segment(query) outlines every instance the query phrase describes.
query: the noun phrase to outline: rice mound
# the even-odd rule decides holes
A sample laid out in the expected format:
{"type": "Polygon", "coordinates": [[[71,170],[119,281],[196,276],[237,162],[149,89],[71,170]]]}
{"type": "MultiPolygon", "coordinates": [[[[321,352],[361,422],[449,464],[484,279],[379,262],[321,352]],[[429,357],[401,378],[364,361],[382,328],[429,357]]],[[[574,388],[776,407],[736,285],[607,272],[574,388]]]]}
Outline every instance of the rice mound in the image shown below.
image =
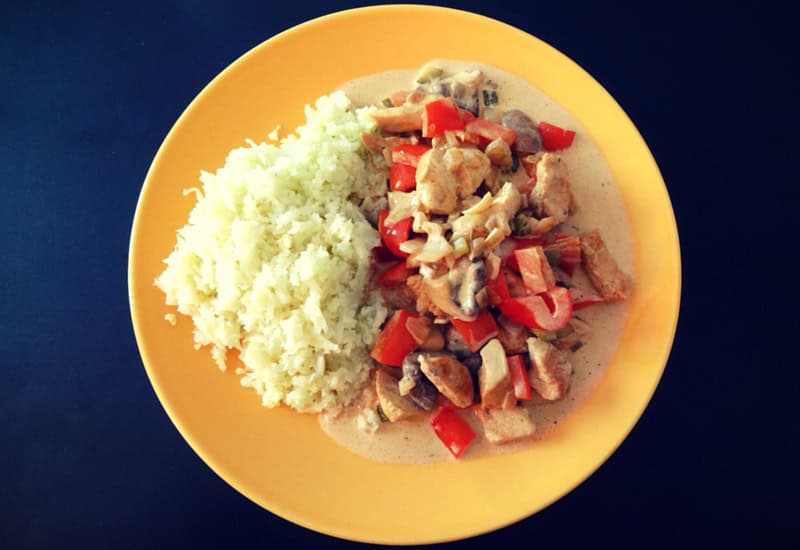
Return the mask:
{"type": "Polygon", "coordinates": [[[209,345],[216,364],[225,370],[227,349],[238,350],[244,369],[237,369],[242,385],[255,389],[267,408],[285,404],[301,412],[337,410],[351,401],[368,377],[370,362],[368,352],[388,312],[378,299],[365,294],[371,251],[381,240],[358,206],[371,210],[386,192],[386,174],[370,167],[360,137],[376,128],[368,109],[355,109],[342,91],[319,98],[314,107],[306,106],[306,123],[276,145],[248,141],[248,146],[230,151],[224,166],[214,173],[201,172],[202,190],[194,189],[198,199],[185,226],[178,231],[176,247],[165,261],[167,267],[154,282],[166,294],[166,303],[193,319],[195,348],[209,345]]]}

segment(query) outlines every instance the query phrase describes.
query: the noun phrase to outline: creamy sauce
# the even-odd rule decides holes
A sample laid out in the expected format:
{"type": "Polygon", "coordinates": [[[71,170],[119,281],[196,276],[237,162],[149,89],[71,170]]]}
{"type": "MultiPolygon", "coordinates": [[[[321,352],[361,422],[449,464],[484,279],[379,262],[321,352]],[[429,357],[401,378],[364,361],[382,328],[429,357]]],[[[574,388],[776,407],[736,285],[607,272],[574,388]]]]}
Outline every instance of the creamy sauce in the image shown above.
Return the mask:
{"type": "MultiPolygon", "coordinates": [[[[563,225],[575,231],[584,231],[598,228],[613,256],[624,271],[633,275],[632,243],[624,205],[609,169],[601,154],[577,120],[540,91],[523,79],[486,65],[457,61],[436,60],[431,62],[451,74],[461,70],[479,68],[487,78],[497,84],[499,107],[504,109],[519,108],[535,121],[543,120],[576,131],[577,135],[571,147],[561,152],[568,166],[572,191],[578,204],[578,211],[563,225]]],[[[461,460],[489,453],[510,452],[545,436],[587,396],[596,385],[618,344],[627,313],[627,302],[594,306],[578,311],[576,315],[590,324],[592,332],[578,352],[568,352],[574,371],[568,395],[560,401],[548,402],[536,397],[526,405],[536,426],[536,433],[532,438],[507,445],[495,446],[488,443],[483,435],[480,423],[470,411],[464,411],[461,416],[472,425],[477,437],[461,460]]],[[[431,428],[429,415],[416,422],[383,423],[375,434],[366,433],[357,427],[358,407],[352,407],[337,416],[320,414],[320,424],[325,432],[340,444],[358,454],[373,460],[391,463],[421,464],[453,459],[431,428]]],[[[418,69],[385,72],[350,81],[341,87],[356,105],[378,105],[394,91],[411,89],[418,69]]],[[[574,280],[586,288],[592,287],[577,270],[574,280]]]]}

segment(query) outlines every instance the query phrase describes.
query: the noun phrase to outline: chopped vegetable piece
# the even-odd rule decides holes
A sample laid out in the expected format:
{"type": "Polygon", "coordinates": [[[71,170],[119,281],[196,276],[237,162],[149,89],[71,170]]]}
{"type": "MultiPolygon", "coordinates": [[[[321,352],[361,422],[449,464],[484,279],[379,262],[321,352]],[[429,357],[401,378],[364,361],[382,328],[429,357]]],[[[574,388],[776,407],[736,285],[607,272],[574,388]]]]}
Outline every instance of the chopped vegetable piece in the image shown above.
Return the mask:
{"type": "Polygon", "coordinates": [[[397,310],[385,325],[382,331],[379,335],[370,355],[375,360],[385,365],[400,367],[406,355],[416,349],[417,344],[406,328],[406,320],[414,315],[405,310],[397,310]]]}
{"type": "Polygon", "coordinates": [[[531,387],[526,369],[523,355],[512,355],[507,358],[510,375],[516,398],[520,400],[532,400],[532,395],[531,387]]]}
{"type": "Polygon", "coordinates": [[[576,134],[575,131],[564,129],[546,122],[540,122],[538,125],[538,130],[541,136],[544,149],[548,151],[555,151],[567,148],[571,145],[576,134]]]}
{"type": "Polygon", "coordinates": [[[502,125],[478,118],[466,125],[466,132],[477,135],[491,142],[495,139],[502,138],[509,146],[513,144],[516,139],[516,132],[513,130],[502,125]]]}
{"type": "Polygon", "coordinates": [[[387,227],[384,222],[388,216],[388,210],[381,210],[379,213],[379,232],[382,241],[385,246],[395,257],[403,259],[408,257],[409,253],[403,252],[400,248],[400,244],[409,240],[413,219],[412,217],[405,218],[387,227]]]}
{"type": "Polygon", "coordinates": [[[443,135],[446,130],[464,130],[464,123],[457,107],[451,98],[444,98],[439,100],[433,101],[425,105],[425,110],[422,116],[423,123],[422,132],[422,137],[429,138],[443,135]]]}
{"type": "Polygon", "coordinates": [[[416,168],[406,164],[396,163],[391,167],[389,175],[390,187],[393,191],[398,191],[407,192],[416,188],[416,168]]]}
{"type": "Polygon", "coordinates": [[[467,240],[463,237],[458,237],[453,243],[453,257],[458,258],[468,253],[469,253],[469,244],[467,240]]]}
{"type": "Polygon", "coordinates": [[[455,410],[440,406],[436,413],[433,417],[431,422],[435,432],[438,437],[456,459],[460,458],[475,438],[475,433],[467,422],[461,418],[455,410]]]}
{"type": "Polygon", "coordinates": [[[580,237],[576,235],[559,234],[555,234],[553,242],[544,247],[546,253],[553,254],[558,251],[558,257],[556,261],[553,265],[556,265],[570,275],[574,272],[574,267],[581,263],[581,244],[580,237]]]}
{"type": "Polygon", "coordinates": [[[535,246],[542,246],[546,243],[545,238],[539,236],[533,236],[535,237],[517,238],[512,237],[505,240],[503,244],[506,242],[511,242],[511,249],[506,259],[506,265],[515,271],[519,273],[519,266],[516,258],[513,253],[517,250],[528,248],[535,246]]]}
{"type": "Polygon", "coordinates": [[[464,109],[459,108],[459,113],[465,126],[476,119],[476,117],[471,111],[464,109]]]}
{"type": "Polygon", "coordinates": [[[458,319],[453,319],[452,324],[466,342],[471,351],[476,352],[487,342],[498,335],[498,328],[493,316],[487,309],[483,309],[475,321],[465,321],[458,319]]]}
{"type": "Polygon", "coordinates": [[[532,294],[539,294],[548,290],[555,286],[555,277],[549,263],[541,246],[535,246],[527,248],[514,250],[514,254],[525,286],[532,294]]]}
{"type": "Polygon", "coordinates": [[[523,296],[509,299],[500,304],[499,309],[512,321],[536,329],[551,331],[558,331],[566,326],[572,316],[572,300],[568,289],[561,287],[555,287],[547,292],[536,295],[523,296]]]}
{"type": "Polygon", "coordinates": [[[407,265],[402,260],[382,273],[377,283],[382,287],[391,288],[399,286],[405,283],[409,276],[415,273],[416,271],[405,266],[407,265]]]}
{"type": "Polygon", "coordinates": [[[482,90],[483,101],[485,106],[492,106],[498,104],[498,96],[496,90],[486,90],[482,90]]]}
{"type": "Polygon", "coordinates": [[[422,155],[432,147],[420,144],[402,144],[392,149],[392,162],[409,165],[416,168],[422,155]]]}

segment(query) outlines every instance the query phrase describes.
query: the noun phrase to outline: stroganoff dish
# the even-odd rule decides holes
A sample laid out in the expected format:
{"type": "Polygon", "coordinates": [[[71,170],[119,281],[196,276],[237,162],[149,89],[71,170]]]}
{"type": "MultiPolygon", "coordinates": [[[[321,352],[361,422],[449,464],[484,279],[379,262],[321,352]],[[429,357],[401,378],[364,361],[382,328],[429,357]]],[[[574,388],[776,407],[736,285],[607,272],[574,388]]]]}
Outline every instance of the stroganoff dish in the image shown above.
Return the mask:
{"type": "Polygon", "coordinates": [[[513,450],[543,436],[590,391],[617,346],[632,286],[631,242],[623,204],[603,157],[577,122],[539,90],[511,74],[480,64],[436,59],[418,71],[398,70],[353,80],[306,112],[309,121],[277,146],[261,144],[233,151],[221,171],[204,175],[198,203],[156,283],[167,294],[167,303],[193,318],[197,347],[210,344],[217,364],[224,369],[233,351],[242,365],[235,370],[267,406],[288,405],[302,412],[320,413],[320,424],[327,434],[352,451],[377,461],[421,463],[513,450]]]}

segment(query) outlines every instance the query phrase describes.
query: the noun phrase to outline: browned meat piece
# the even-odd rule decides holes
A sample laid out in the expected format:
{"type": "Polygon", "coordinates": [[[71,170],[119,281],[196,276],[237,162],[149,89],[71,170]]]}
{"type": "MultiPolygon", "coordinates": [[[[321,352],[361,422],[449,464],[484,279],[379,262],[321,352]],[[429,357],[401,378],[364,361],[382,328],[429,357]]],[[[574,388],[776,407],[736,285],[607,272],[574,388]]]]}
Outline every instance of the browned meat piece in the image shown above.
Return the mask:
{"type": "Polygon", "coordinates": [[[514,109],[503,112],[502,121],[503,125],[514,130],[517,135],[514,145],[517,151],[521,154],[533,154],[542,150],[541,137],[533,121],[523,112],[517,109],[514,109]]]}
{"type": "Polygon", "coordinates": [[[528,411],[523,407],[515,407],[508,409],[491,409],[477,408],[476,415],[482,424],[486,438],[492,444],[497,445],[509,443],[533,435],[535,431],[535,426],[529,415],[528,411]]]}
{"type": "Polygon", "coordinates": [[[414,403],[409,397],[401,395],[399,389],[398,380],[390,374],[385,369],[377,369],[375,377],[375,387],[381,409],[389,420],[393,422],[403,420],[416,418],[423,414],[423,410],[414,403]]]}
{"type": "Polygon", "coordinates": [[[390,150],[398,145],[411,143],[411,139],[406,137],[396,136],[383,137],[372,133],[362,133],[361,139],[365,146],[374,152],[379,153],[383,152],[386,149],[390,150]]]}
{"type": "Polygon", "coordinates": [[[422,113],[424,108],[424,104],[412,104],[408,103],[398,107],[392,107],[376,110],[371,115],[375,121],[379,129],[385,132],[392,133],[399,133],[415,131],[422,129],[422,113]]]}
{"type": "Polygon", "coordinates": [[[580,235],[581,249],[585,270],[594,286],[606,301],[623,301],[630,295],[631,283],[629,276],[621,270],[607,248],[598,231],[594,230],[580,235]]]}
{"type": "Polygon", "coordinates": [[[498,339],[491,339],[480,351],[482,363],[478,373],[478,382],[482,407],[509,408],[516,405],[516,400],[506,357],[503,347],[498,339]]]}
{"type": "Polygon", "coordinates": [[[503,315],[500,315],[497,320],[498,330],[498,338],[507,354],[518,354],[527,352],[527,340],[530,336],[530,330],[525,326],[513,322],[503,315]]]}
{"type": "Polygon", "coordinates": [[[397,287],[391,288],[381,288],[380,291],[385,304],[390,307],[396,309],[405,309],[409,311],[416,311],[417,297],[414,291],[406,283],[397,287]]]}
{"type": "Polygon", "coordinates": [[[421,370],[431,382],[440,392],[457,406],[462,408],[470,406],[474,399],[474,388],[472,378],[468,369],[454,357],[448,354],[420,353],[419,358],[421,370]]]}
{"type": "Polygon", "coordinates": [[[419,160],[416,174],[417,182],[416,190],[421,210],[429,213],[440,214],[448,214],[456,210],[459,197],[459,183],[447,168],[444,160],[445,150],[441,148],[434,148],[424,153],[419,160]]]}
{"type": "Polygon", "coordinates": [[[446,149],[443,159],[448,170],[455,178],[458,183],[458,196],[462,199],[467,197],[473,194],[488,175],[491,163],[488,157],[478,149],[453,147],[446,149]]]}
{"type": "Polygon", "coordinates": [[[535,338],[529,338],[527,342],[531,361],[531,367],[529,373],[529,379],[532,387],[541,397],[547,400],[558,400],[565,396],[569,388],[572,371],[572,367],[563,354],[551,344],[541,339],[535,338]]]}
{"type": "Polygon", "coordinates": [[[536,183],[530,193],[530,200],[538,218],[553,217],[556,224],[561,223],[566,220],[569,215],[572,204],[572,196],[569,185],[567,167],[560,155],[552,153],[544,153],[536,166],[536,183]]]}
{"type": "Polygon", "coordinates": [[[422,316],[418,317],[410,317],[406,322],[406,328],[412,337],[418,345],[420,349],[427,351],[441,351],[444,347],[444,338],[439,327],[434,325],[428,317],[422,316]]]}

